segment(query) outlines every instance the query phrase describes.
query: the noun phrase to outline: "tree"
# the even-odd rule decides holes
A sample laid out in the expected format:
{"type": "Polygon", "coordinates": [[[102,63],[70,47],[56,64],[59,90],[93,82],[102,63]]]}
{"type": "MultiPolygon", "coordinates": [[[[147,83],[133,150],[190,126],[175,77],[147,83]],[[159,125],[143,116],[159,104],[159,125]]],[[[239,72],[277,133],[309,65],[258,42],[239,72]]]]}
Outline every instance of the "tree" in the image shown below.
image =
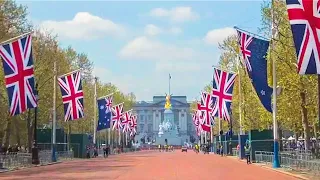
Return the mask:
{"type": "MultiPolygon", "coordinates": [[[[56,104],[57,106],[56,111],[58,126],[68,129],[72,132],[77,133],[93,133],[93,120],[95,115],[93,110],[96,103],[94,100],[94,86],[92,70],[93,64],[85,53],[80,53],[76,51],[70,46],[65,49],[59,47],[56,37],[51,34],[34,29],[32,45],[34,61],[35,79],[38,86],[39,93],[38,110],[38,128],[48,124],[52,121],[53,83],[55,81],[53,68],[55,61],[57,66],[57,75],[59,76],[81,68],[84,97],[85,117],[73,122],[64,122],[64,113],[60,87],[56,82],[56,104]]],[[[5,113],[0,113],[0,137],[0,141],[6,145],[15,143],[24,144],[31,148],[33,136],[33,128],[34,111],[31,109],[24,113],[13,117],[8,116],[8,96],[5,88],[4,79],[3,66],[0,69],[0,111],[5,113]]],[[[33,27],[26,18],[27,14],[26,7],[17,5],[14,1],[6,0],[0,2],[0,42],[30,31],[33,27]]],[[[119,91],[117,87],[111,84],[104,84],[98,81],[97,86],[98,96],[103,96],[113,92],[115,103],[125,102],[125,109],[131,109],[136,99],[133,93],[126,95],[119,91]]]]}

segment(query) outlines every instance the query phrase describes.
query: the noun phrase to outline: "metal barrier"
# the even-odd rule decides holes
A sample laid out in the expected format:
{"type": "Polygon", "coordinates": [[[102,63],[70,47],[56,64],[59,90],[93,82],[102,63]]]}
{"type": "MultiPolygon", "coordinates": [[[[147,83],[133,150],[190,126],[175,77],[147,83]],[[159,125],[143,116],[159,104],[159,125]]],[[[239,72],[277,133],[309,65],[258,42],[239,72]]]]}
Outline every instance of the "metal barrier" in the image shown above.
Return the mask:
{"type": "Polygon", "coordinates": [[[24,167],[31,166],[32,164],[32,158],[30,153],[2,153],[4,154],[0,154],[0,161],[2,164],[3,168],[11,169],[13,168],[20,167],[24,167]]]}
{"type": "MultiPolygon", "coordinates": [[[[281,166],[281,167],[296,171],[304,172],[307,173],[312,176],[316,176],[320,175],[320,160],[314,158],[308,154],[303,153],[301,154],[294,152],[296,153],[281,153],[283,152],[279,153],[279,158],[281,166]]],[[[255,151],[256,163],[262,163],[269,164],[273,163],[273,159],[274,153],[272,152],[259,151],[255,151]]]]}
{"type": "MultiPolygon", "coordinates": [[[[11,169],[22,167],[28,167],[33,166],[32,163],[32,154],[30,153],[2,153],[4,154],[0,154],[0,163],[2,163],[2,168],[11,169]]],[[[39,151],[39,160],[41,165],[45,165],[51,163],[52,163],[52,152],[47,150],[48,151],[39,151]]],[[[59,162],[60,161],[69,160],[74,158],[74,153],[71,151],[62,151],[60,152],[56,152],[56,156],[59,162]]]]}
{"type": "Polygon", "coordinates": [[[236,156],[239,157],[239,150],[238,152],[237,148],[232,148],[232,156],[236,156]]]}

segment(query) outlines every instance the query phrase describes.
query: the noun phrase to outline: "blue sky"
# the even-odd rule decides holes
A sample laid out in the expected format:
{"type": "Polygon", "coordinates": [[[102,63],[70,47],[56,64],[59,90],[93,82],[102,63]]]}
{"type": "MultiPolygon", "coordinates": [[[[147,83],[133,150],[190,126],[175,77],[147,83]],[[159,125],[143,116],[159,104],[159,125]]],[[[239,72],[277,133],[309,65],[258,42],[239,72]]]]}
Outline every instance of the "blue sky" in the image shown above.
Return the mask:
{"type": "Polygon", "coordinates": [[[69,1],[65,2],[59,1],[18,1],[22,4],[28,6],[30,20],[38,27],[58,35],[59,42],[62,47],[72,46],[79,52],[87,53],[95,67],[94,72],[102,82],[110,82],[116,85],[123,91],[127,93],[132,92],[136,94],[138,100],[151,100],[153,95],[164,95],[168,90],[168,74],[171,73],[171,92],[175,95],[186,95],[189,100],[194,100],[205,85],[211,81],[212,71],[212,66],[217,63],[220,54],[216,44],[229,35],[235,33],[231,27],[236,26],[255,33],[260,25],[261,15],[260,11],[262,1],[219,1],[197,2],[174,2],[166,1],[152,2],[144,1],[138,2],[126,1],[113,2],[105,1],[69,1]]]}

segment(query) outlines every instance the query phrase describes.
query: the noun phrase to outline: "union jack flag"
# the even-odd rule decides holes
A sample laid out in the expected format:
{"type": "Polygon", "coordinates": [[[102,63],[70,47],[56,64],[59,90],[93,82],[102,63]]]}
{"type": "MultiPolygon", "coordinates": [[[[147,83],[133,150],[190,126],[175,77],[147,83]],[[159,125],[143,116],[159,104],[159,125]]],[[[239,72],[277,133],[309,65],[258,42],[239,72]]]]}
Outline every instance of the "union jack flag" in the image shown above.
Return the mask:
{"type": "Polygon", "coordinates": [[[293,35],[294,43],[295,44],[298,63],[297,64],[299,74],[320,74],[320,37],[319,33],[320,27],[320,0],[286,0],[288,14],[290,22],[293,35]]]}
{"type": "Polygon", "coordinates": [[[3,65],[5,78],[6,87],[8,95],[9,101],[9,109],[10,117],[22,113],[29,109],[33,108],[37,106],[37,101],[34,93],[35,85],[34,73],[32,51],[32,36],[30,34],[22,38],[0,46],[0,54],[2,58],[3,65]]]}
{"type": "Polygon", "coordinates": [[[119,130],[123,128],[122,122],[123,110],[123,103],[121,103],[112,107],[112,117],[113,125],[112,129],[114,130],[115,129],[119,130]]]}
{"type": "Polygon", "coordinates": [[[113,101],[113,96],[109,95],[111,96],[107,96],[105,99],[106,101],[105,108],[106,106],[106,111],[105,109],[106,113],[109,112],[111,112],[112,105],[113,101]]]}
{"type": "Polygon", "coordinates": [[[123,116],[123,122],[122,120],[123,128],[123,132],[130,132],[131,127],[130,123],[131,125],[131,114],[132,110],[128,110],[130,111],[126,111],[123,116]]]}
{"type": "Polygon", "coordinates": [[[83,101],[84,97],[82,88],[81,75],[80,70],[75,72],[68,75],[61,76],[58,78],[58,82],[61,90],[62,98],[64,106],[64,115],[65,113],[64,120],[66,121],[75,120],[84,117],[84,108],[83,101]]]}
{"type": "Polygon", "coordinates": [[[200,119],[199,114],[200,116],[199,112],[200,113],[197,109],[194,113],[193,115],[192,113],[193,123],[194,123],[197,136],[200,136],[202,131],[202,128],[200,124],[200,119]]]}
{"type": "Polygon", "coordinates": [[[240,45],[240,49],[242,53],[243,57],[242,62],[242,64],[246,66],[247,71],[250,72],[252,71],[252,69],[250,61],[251,54],[251,50],[248,49],[248,47],[252,41],[253,39],[253,37],[239,31],[237,31],[238,35],[238,40],[240,45]]]}
{"type": "Polygon", "coordinates": [[[214,122],[214,119],[212,115],[213,107],[213,101],[211,94],[204,92],[202,92],[202,95],[201,100],[199,105],[199,103],[197,104],[200,115],[199,117],[200,119],[201,129],[202,127],[203,131],[210,132],[211,124],[215,123],[214,122]]]}
{"type": "Polygon", "coordinates": [[[220,70],[221,69],[214,68],[213,79],[213,87],[212,92],[214,105],[213,106],[212,114],[215,116],[228,121],[230,122],[230,114],[231,108],[230,110],[232,99],[233,88],[236,76],[236,74],[235,74],[220,70]]]}
{"type": "Polygon", "coordinates": [[[131,124],[129,125],[131,125],[130,134],[130,136],[134,136],[136,133],[137,119],[137,115],[133,115],[132,117],[131,115],[131,122],[130,120],[131,124]]]}

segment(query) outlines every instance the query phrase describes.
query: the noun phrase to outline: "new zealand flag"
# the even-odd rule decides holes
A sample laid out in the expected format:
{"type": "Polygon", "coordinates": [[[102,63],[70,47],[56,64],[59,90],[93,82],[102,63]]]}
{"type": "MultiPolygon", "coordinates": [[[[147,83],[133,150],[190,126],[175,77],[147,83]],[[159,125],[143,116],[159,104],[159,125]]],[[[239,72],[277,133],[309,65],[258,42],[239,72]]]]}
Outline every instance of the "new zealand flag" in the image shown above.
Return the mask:
{"type": "Polygon", "coordinates": [[[106,97],[108,98],[103,98],[98,100],[97,103],[98,101],[99,114],[99,118],[97,127],[97,131],[110,128],[111,116],[112,115],[111,111],[112,99],[109,99],[113,97],[106,97]]]}
{"type": "Polygon", "coordinates": [[[249,76],[252,81],[252,83],[261,102],[267,111],[272,112],[271,102],[271,98],[273,90],[268,86],[267,77],[267,63],[266,59],[267,51],[269,47],[269,41],[264,40],[256,38],[245,33],[241,31],[237,30],[240,47],[243,57],[243,63],[246,67],[249,76]]]}

